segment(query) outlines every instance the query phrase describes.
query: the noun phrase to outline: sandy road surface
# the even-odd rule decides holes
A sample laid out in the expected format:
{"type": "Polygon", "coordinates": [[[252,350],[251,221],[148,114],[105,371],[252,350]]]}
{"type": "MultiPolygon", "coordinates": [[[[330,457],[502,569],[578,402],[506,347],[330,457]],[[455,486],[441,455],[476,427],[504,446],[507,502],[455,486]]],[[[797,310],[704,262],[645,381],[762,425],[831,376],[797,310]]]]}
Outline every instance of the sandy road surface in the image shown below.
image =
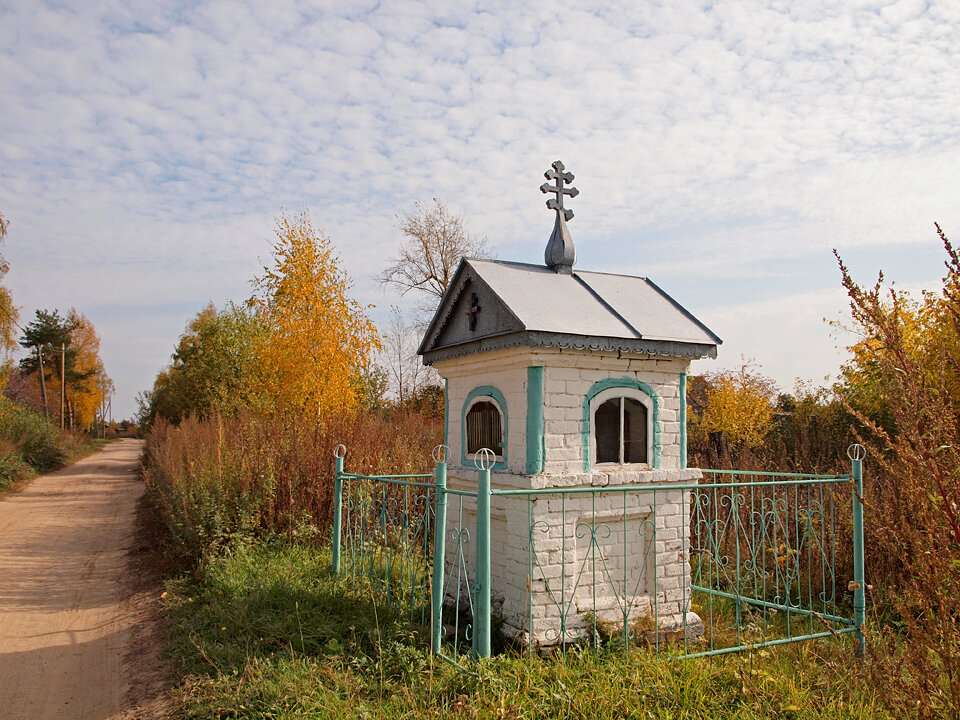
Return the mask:
{"type": "Polygon", "coordinates": [[[122,582],[133,537],[135,510],[144,488],[136,472],[142,442],[123,439],[61,471],[35,479],[25,490],[0,500],[0,720],[67,718],[78,720],[109,718],[123,711],[129,688],[124,658],[133,642],[137,613],[122,582]]]}

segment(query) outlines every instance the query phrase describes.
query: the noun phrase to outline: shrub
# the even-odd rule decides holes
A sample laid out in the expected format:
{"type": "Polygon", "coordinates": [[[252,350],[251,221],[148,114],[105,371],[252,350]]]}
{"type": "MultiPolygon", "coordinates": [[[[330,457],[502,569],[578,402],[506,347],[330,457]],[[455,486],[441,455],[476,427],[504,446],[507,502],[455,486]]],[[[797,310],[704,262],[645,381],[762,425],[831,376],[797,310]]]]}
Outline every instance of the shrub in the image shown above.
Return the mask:
{"type": "Polygon", "coordinates": [[[424,421],[418,414],[400,413],[389,416],[366,412],[354,412],[336,416],[319,425],[314,417],[295,415],[262,416],[242,413],[232,418],[185,419],[178,427],[159,419],[147,437],[144,474],[153,502],[165,527],[169,530],[173,554],[185,562],[198,562],[234,539],[269,533],[296,533],[305,526],[325,532],[332,520],[333,456],[335,445],[345,443],[348,449],[348,470],[373,473],[430,471],[430,449],[441,441],[442,426],[424,421]]]}
{"type": "Polygon", "coordinates": [[[82,448],[82,442],[78,436],[61,430],[35,412],[4,397],[0,397],[0,489],[35,472],[47,472],[61,468],[82,448]]]}
{"type": "Polygon", "coordinates": [[[32,470],[24,461],[15,444],[2,437],[0,441],[0,490],[4,490],[17,481],[29,476],[32,470]]]}

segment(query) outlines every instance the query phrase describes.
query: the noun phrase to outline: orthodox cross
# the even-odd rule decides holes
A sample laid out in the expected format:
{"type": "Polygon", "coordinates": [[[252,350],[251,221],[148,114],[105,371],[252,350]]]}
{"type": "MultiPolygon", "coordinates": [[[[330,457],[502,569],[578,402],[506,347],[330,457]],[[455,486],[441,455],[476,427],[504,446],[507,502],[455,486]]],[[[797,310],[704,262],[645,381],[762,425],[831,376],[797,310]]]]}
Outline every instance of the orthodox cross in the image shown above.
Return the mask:
{"type": "Polygon", "coordinates": [[[476,331],[477,317],[482,308],[478,303],[478,298],[476,293],[471,293],[471,304],[466,313],[469,319],[469,329],[472,331],[476,331]]]}
{"type": "Polygon", "coordinates": [[[569,221],[574,215],[573,210],[564,208],[563,201],[563,196],[576,197],[579,193],[578,189],[574,187],[567,188],[563,185],[572,183],[574,179],[574,174],[565,171],[565,165],[559,160],[552,163],[551,168],[544,173],[545,178],[549,180],[557,180],[555,185],[545,183],[540,186],[541,193],[553,193],[557,196],[546,201],[547,207],[563,214],[565,221],[569,221]]]}

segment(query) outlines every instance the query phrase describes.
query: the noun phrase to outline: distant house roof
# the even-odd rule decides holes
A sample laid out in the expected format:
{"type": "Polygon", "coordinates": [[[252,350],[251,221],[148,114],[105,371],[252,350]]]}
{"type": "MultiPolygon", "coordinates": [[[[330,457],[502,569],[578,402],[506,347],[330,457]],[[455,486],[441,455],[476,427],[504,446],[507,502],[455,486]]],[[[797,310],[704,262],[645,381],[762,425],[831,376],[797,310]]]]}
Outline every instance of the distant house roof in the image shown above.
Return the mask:
{"type": "Polygon", "coordinates": [[[620,351],[689,358],[716,357],[719,338],[655,284],[646,278],[594,272],[557,273],[545,266],[511,262],[463,258],[425,334],[419,349],[426,365],[445,358],[516,346],[546,346],[583,348],[613,352],[620,351]]]}

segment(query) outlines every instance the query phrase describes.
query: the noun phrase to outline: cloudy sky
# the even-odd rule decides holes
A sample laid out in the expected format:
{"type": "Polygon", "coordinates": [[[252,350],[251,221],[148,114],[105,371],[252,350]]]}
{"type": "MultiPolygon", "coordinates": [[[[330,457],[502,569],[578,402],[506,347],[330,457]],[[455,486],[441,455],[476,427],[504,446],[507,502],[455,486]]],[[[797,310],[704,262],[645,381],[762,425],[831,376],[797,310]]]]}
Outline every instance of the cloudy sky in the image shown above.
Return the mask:
{"type": "Polygon", "coordinates": [[[933,221],[960,241],[960,3],[952,1],[614,2],[216,2],[0,0],[0,212],[12,223],[4,252],[11,266],[7,281],[26,319],[38,308],[79,308],[99,329],[107,369],[117,384],[114,416],[132,416],[135,394],[150,387],[188,321],[205,303],[247,298],[250,280],[267,256],[279,211],[309,209],[315,224],[333,237],[360,301],[375,304],[378,322],[396,300],[373,280],[400,243],[395,217],[436,196],[449,203],[502,259],[539,262],[554,219],[538,189],[548,164],[559,157],[578,178],[572,231],[581,268],[649,276],[724,338],[719,361],[699,363],[697,371],[731,366],[752,357],[786,389],[799,377],[821,382],[844,358],[825,320],[842,318],[846,306],[830,250],[836,246],[861,280],[870,281],[879,269],[906,288],[932,287],[943,272],[933,221]]]}

